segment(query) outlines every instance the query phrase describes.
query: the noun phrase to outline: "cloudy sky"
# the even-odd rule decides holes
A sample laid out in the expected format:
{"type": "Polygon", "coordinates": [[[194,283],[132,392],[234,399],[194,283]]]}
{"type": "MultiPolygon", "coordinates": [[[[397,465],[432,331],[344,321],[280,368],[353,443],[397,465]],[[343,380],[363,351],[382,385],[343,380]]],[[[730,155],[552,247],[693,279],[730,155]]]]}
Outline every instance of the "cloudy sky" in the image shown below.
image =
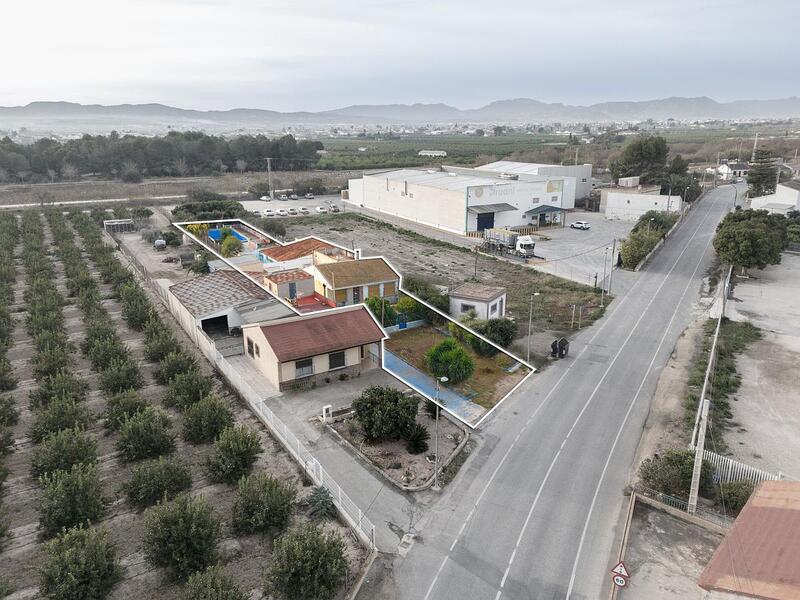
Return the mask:
{"type": "Polygon", "coordinates": [[[3,0],[3,26],[0,38],[0,106],[22,105],[34,100],[61,100],[101,104],[158,102],[186,108],[213,109],[248,107],[288,111],[329,109],[352,104],[443,102],[467,109],[498,99],[529,97],[544,101],[584,104],[610,100],[638,100],[671,96],[709,96],[719,100],[800,96],[800,81],[793,69],[799,47],[796,28],[800,15],[799,0],[547,0],[507,0],[499,2],[459,0],[3,0]]]}

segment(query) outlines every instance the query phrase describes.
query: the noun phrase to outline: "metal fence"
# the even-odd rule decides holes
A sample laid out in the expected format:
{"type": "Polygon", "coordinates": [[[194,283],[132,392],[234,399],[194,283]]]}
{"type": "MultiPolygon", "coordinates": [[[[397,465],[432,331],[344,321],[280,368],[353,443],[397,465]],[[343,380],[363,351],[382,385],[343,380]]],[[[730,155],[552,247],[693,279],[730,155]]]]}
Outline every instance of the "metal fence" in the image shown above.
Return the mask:
{"type": "MultiPolygon", "coordinates": [[[[637,484],[634,489],[635,493],[639,495],[648,498],[666,506],[673,508],[685,513],[689,514],[689,504],[687,500],[664,494],[637,484]]],[[[696,517],[725,528],[730,528],[734,520],[732,517],[698,505],[691,514],[696,517]]]]}
{"type": "Polygon", "coordinates": [[[735,460],[704,449],[703,452],[703,459],[714,465],[714,480],[717,482],[727,482],[743,480],[749,480],[756,484],[766,480],[779,480],[783,478],[781,473],[776,474],[759,469],[735,460]]]}

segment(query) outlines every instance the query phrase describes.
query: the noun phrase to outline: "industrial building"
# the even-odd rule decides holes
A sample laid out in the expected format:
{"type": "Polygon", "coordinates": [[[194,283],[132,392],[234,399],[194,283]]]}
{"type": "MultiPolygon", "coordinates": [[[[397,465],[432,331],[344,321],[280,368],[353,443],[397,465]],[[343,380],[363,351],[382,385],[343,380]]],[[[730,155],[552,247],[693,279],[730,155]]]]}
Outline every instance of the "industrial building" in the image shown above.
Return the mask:
{"type": "Polygon", "coordinates": [[[556,165],[508,161],[497,161],[488,164],[476,167],[476,171],[497,173],[518,176],[520,180],[545,176],[572,178],[575,186],[567,186],[572,188],[566,190],[567,196],[572,195],[573,205],[575,199],[587,198],[592,190],[592,164],[570,165],[556,165]]]}
{"type": "Polygon", "coordinates": [[[363,207],[462,235],[496,227],[518,227],[542,224],[546,222],[560,222],[563,210],[574,208],[574,195],[565,193],[565,189],[574,188],[574,178],[559,176],[532,176],[518,177],[466,168],[443,167],[439,169],[418,170],[406,169],[367,174],[360,179],[350,180],[345,200],[363,207]]]}
{"type": "Polygon", "coordinates": [[[651,211],[680,213],[683,209],[683,201],[680,195],[673,195],[669,196],[660,194],[660,186],[653,186],[646,188],[640,186],[636,188],[622,187],[603,189],[601,193],[600,211],[604,213],[607,219],[627,221],[636,221],[645,213],[651,211]]]}

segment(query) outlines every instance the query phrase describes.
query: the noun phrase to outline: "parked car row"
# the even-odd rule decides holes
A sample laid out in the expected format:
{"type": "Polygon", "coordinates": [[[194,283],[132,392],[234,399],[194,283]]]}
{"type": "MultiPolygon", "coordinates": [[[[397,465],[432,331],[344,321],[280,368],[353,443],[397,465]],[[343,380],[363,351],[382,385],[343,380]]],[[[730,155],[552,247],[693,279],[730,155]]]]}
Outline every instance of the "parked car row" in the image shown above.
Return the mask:
{"type": "MultiPolygon", "coordinates": [[[[265,209],[261,212],[261,216],[266,217],[304,216],[310,214],[310,210],[305,207],[291,207],[287,209],[282,208],[277,210],[269,209],[265,209]]],[[[324,206],[320,206],[315,209],[318,214],[324,214],[329,212],[334,213],[340,212],[339,208],[335,206],[330,206],[330,208],[324,206]]]]}
{"type": "MultiPolygon", "coordinates": [[[[276,198],[281,201],[296,200],[300,197],[296,194],[291,194],[289,195],[285,194],[281,194],[276,198]]],[[[313,193],[306,193],[303,198],[310,199],[314,199],[315,197],[313,193]]],[[[260,197],[260,200],[265,201],[270,201],[270,197],[266,195],[260,197]]]]}

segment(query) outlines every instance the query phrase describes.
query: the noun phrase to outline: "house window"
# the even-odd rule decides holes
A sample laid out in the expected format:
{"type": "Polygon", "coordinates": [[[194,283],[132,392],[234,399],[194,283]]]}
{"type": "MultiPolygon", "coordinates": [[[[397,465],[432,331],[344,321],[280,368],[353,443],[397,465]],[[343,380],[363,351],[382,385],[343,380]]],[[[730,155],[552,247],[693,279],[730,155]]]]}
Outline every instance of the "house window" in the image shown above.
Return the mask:
{"type": "Polygon", "coordinates": [[[466,313],[467,312],[476,310],[476,306],[475,305],[467,304],[462,303],[460,308],[462,313],[466,313]]]}
{"type": "Polygon", "coordinates": [[[246,340],[247,346],[247,354],[252,358],[256,357],[255,356],[255,345],[251,338],[248,337],[246,340]]]}
{"type": "Polygon", "coordinates": [[[558,196],[552,196],[551,198],[552,202],[557,202],[558,200],[558,196]]]}
{"type": "Polygon", "coordinates": [[[387,282],[389,283],[384,283],[384,290],[383,292],[384,296],[392,296],[396,294],[396,283],[394,282],[387,282]]]}
{"type": "Polygon", "coordinates": [[[296,361],[295,362],[296,371],[295,378],[299,378],[311,375],[313,374],[313,359],[309,358],[296,361]]]}
{"type": "Polygon", "coordinates": [[[588,181],[587,180],[586,178],[582,178],[582,180],[580,180],[584,183],[588,181]]]}
{"type": "Polygon", "coordinates": [[[370,298],[379,297],[380,295],[380,286],[379,284],[377,285],[372,285],[368,286],[368,297],[370,298]]]}
{"type": "Polygon", "coordinates": [[[499,307],[501,315],[501,317],[504,311],[504,299],[502,296],[499,302],[499,307]]]}
{"type": "Polygon", "coordinates": [[[500,303],[496,303],[490,306],[490,313],[493,315],[497,313],[498,309],[498,304],[500,303]]]}
{"type": "Polygon", "coordinates": [[[540,202],[540,198],[538,197],[534,197],[532,200],[532,204],[538,204],[540,202]]]}
{"type": "Polygon", "coordinates": [[[340,352],[329,353],[329,370],[332,370],[340,368],[345,367],[345,351],[338,351],[340,352]]]}

